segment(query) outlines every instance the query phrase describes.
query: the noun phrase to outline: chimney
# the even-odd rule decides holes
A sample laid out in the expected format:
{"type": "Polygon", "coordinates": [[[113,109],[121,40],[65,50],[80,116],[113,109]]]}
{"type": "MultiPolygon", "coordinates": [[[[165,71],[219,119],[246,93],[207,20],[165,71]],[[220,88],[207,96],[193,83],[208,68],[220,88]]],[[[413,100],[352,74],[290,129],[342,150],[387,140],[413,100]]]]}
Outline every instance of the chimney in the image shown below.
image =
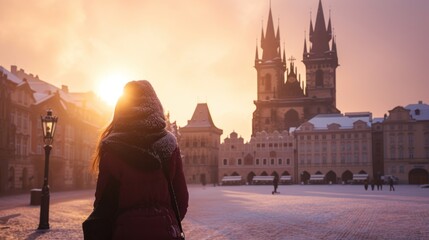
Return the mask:
{"type": "Polygon", "coordinates": [[[17,71],[17,66],[15,65],[11,65],[11,71],[14,75],[17,71]]]}
{"type": "Polygon", "coordinates": [[[62,85],[61,88],[62,91],[66,93],[69,93],[69,90],[67,85],[62,85]]]}
{"type": "Polygon", "coordinates": [[[420,100],[419,99],[418,104],[423,104],[422,100],[420,100]]]}

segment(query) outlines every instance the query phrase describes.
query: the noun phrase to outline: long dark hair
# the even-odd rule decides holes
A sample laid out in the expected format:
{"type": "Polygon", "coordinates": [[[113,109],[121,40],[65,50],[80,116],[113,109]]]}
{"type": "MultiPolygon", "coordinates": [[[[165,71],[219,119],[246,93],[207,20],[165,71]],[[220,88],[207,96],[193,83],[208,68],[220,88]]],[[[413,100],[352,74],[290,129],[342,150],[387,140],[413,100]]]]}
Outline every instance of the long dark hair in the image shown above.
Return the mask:
{"type": "Polygon", "coordinates": [[[99,169],[99,165],[102,153],[101,152],[101,146],[102,140],[106,137],[112,132],[113,126],[113,119],[108,126],[102,131],[97,142],[96,148],[92,158],[92,165],[91,170],[93,173],[97,173],[99,169]]]}

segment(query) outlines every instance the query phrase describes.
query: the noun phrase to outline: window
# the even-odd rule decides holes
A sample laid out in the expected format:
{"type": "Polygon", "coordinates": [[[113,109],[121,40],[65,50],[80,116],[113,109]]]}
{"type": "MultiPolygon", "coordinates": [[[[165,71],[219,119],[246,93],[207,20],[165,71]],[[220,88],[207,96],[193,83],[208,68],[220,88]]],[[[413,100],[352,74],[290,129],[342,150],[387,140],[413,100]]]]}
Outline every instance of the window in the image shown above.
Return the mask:
{"type": "Polygon", "coordinates": [[[278,159],[278,165],[282,165],[283,164],[282,159],[278,159]]]}
{"type": "Polygon", "coordinates": [[[271,76],[270,74],[266,74],[263,83],[263,85],[265,81],[265,90],[267,91],[271,90],[271,76]]]}
{"type": "Polygon", "coordinates": [[[263,165],[267,165],[267,160],[265,159],[263,159],[263,165]]]}
{"type": "Polygon", "coordinates": [[[238,165],[242,165],[242,159],[238,159],[237,161],[238,165]]]}
{"type": "Polygon", "coordinates": [[[413,146],[414,144],[414,137],[413,133],[409,133],[408,136],[408,138],[409,146],[413,146]]]}
{"type": "Polygon", "coordinates": [[[260,165],[260,160],[258,159],[256,159],[256,165],[260,165]]]}
{"type": "Polygon", "coordinates": [[[335,154],[334,155],[334,152],[331,156],[332,164],[336,164],[336,160],[337,162],[336,158],[337,157],[335,152],[335,154]]]}
{"type": "Polygon", "coordinates": [[[275,164],[275,160],[273,159],[271,159],[271,165],[274,165],[275,164]]]}
{"type": "Polygon", "coordinates": [[[319,87],[323,87],[324,83],[323,84],[324,80],[323,71],[320,69],[319,68],[316,72],[316,85],[317,89],[319,87]]]}
{"type": "Polygon", "coordinates": [[[288,158],[286,162],[287,165],[290,165],[290,159],[288,158]]]}
{"type": "Polygon", "coordinates": [[[228,160],[227,159],[223,159],[223,164],[224,166],[228,165],[228,160]]]}

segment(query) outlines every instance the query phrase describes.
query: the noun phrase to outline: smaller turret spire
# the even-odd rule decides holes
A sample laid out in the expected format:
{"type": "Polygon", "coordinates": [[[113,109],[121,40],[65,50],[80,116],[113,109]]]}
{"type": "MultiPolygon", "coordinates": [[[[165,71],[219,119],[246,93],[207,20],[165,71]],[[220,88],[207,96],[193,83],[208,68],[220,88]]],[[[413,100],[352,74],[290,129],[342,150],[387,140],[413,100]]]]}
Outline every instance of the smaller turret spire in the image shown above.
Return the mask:
{"type": "Polygon", "coordinates": [[[285,43],[282,44],[284,45],[283,52],[283,63],[286,64],[286,60],[285,47],[285,43]]]}
{"type": "Polygon", "coordinates": [[[329,17],[327,31],[329,39],[329,40],[332,39],[332,34],[331,19],[331,12],[329,9],[329,17]]]}
{"type": "Polygon", "coordinates": [[[304,56],[308,53],[307,50],[306,37],[304,39],[304,53],[303,51],[304,56]]]}
{"type": "Polygon", "coordinates": [[[314,33],[312,21],[311,12],[310,13],[310,24],[309,33],[310,43],[312,41],[313,33],[314,33]]]}
{"type": "Polygon", "coordinates": [[[255,61],[258,61],[259,59],[258,46],[256,45],[255,57],[255,61]]]}

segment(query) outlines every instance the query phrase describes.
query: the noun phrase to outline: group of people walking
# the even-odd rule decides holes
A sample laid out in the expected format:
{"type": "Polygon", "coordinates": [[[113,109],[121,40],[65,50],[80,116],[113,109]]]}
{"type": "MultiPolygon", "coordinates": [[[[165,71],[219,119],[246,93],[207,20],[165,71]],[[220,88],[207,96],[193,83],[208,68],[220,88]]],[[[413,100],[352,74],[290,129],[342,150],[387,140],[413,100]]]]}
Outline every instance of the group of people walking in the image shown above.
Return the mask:
{"type": "MultiPolygon", "coordinates": [[[[370,184],[371,190],[374,190],[376,186],[377,188],[377,190],[383,190],[383,185],[384,181],[381,179],[373,179],[369,182],[367,178],[364,182],[364,187],[367,191],[370,184]]],[[[387,182],[389,185],[390,192],[391,191],[395,191],[394,184],[394,182],[392,178],[390,176],[387,181],[387,182]]]]}

